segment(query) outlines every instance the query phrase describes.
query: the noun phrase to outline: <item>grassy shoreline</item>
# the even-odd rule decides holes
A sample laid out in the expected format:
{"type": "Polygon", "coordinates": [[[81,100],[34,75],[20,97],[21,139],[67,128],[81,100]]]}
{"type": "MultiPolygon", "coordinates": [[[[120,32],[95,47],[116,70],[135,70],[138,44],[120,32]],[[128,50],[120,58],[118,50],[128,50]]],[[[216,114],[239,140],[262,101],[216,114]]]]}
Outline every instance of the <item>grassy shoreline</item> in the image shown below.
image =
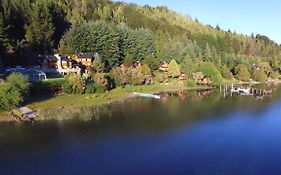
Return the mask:
{"type": "MultiPolygon", "coordinates": [[[[34,97],[33,98],[32,102],[27,103],[26,106],[38,112],[40,116],[36,119],[40,121],[48,120],[41,116],[42,113],[46,113],[47,110],[51,116],[52,111],[61,112],[63,109],[65,113],[66,112],[75,109],[86,107],[97,107],[112,103],[124,101],[124,100],[135,97],[132,93],[135,92],[152,93],[169,92],[174,91],[197,90],[204,90],[213,89],[212,87],[202,86],[189,87],[182,84],[175,84],[171,83],[171,84],[142,85],[140,86],[128,86],[124,88],[117,88],[105,93],[95,94],[73,95],[63,94],[61,95],[44,98],[44,96],[34,97]]],[[[2,112],[0,115],[0,122],[10,122],[15,120],[10,116],[10,112],[2,112]]],[[[243,82],[235,80],[227,80],[229,81],[224,81],[224,83],[237,85],[256,84],[261,84],[258,82],[243,82]]],[[[281,83],[281,81],[279,80],[270,83],[281,83]]]]}
{"type": "MultiPolygon", "coordinates": [[[[47,111],[65,109],[69,109],[83,107],[96,107],[121,101],[131,98],[136,97],[131,92],[155,93],[175,91],[194,90],[200,90],[213,89],[210,87],[202,86],[188,87],[182,84],[172,84],[164,85],[157,84],[159,85],[150,85],[132,86],[128,86],[124,88],[117,88],[111,91],[105,93],[97,94],[72,95],[66,95],[66,94],[55,96],[49,98],[43,99],[38,99],[33,102],[26,104],[26,106],[38,112],[39,116],[37,120],[44,120],[44,118],[40,117],[40,113],[47,111]]],[[[0,113],[0,122],[9,122],[14,120],[9,116],[9,112],[0,113]]],[[[37,97],[32,97],[35,98],[37,97]]]]}

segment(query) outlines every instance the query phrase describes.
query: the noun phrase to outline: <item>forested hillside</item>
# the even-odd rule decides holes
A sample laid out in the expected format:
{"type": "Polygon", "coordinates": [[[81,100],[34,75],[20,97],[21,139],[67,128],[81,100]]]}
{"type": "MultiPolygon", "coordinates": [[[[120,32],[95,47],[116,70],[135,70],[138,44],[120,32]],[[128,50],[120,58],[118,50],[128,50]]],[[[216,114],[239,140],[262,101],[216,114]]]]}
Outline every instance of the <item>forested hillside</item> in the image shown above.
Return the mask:
{"type": "Polygon", "coordinates": [[[157,7],[155,8],[147,6],[142,7],[134,4],[128,4],[120,2],[116,3],[108,0],[2,0],[0,10],[0,31],[1,53],[4,65],[26,64],[28,59],[35,57],[39,54],[53,53],[58,52],[63,55],[72,54],[80,52],[86,52],[93,55],[98,52],[102,61],[112,67],[123,63],[125,58],[129,57],[135,61],[140,61],[144,60],[152,69],[162,60],[167,61],[174,59],[181,64],[182,72],[189,75],[199,69],[203,62],[212,62],[220,72],[224,78],[230,78],[234,75],[241,79],[239,72],[244,71],[249,71],[254,77],[253,64],[263,67],[267,76],[275,75],[280,71],[281,59],[281,47],[264,35],[248,36],[240,35],[230,31],[223,31],[218,27],[206,26],[188,16],[184,16],[170,10],[166,7],[157,7]]]}

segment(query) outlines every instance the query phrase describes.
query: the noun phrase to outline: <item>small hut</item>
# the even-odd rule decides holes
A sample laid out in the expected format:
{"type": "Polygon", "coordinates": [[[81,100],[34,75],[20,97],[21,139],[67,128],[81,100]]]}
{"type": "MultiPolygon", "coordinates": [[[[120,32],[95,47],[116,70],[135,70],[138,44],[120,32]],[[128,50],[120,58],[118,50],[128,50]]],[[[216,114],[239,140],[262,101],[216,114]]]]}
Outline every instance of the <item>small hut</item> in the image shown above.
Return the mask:
{"type": "Polygon", "coordinates": [[[210,86],[214,83],[213,82],[210,77],[205,77],[203,73],[201,72],[196,72],[198,73],[193,73],[193,78],[198,85],[206,85],[210,86]]]}
{"type": "Polygon", "coordinates": [[[166,62],[165,61],[161,61],[159,66],[159,70],[162,72],[167,73],[168,71],[169,64],[166,62]]]}
{"type": "Polygon", "coordinates": [[[46,74],[44,72],[37,70],[33,69],[29,69],[23,72],[22,73],[22,74],[27,76],[29,81],[39,81],[46,80],[47,78],[46,74]]]}
{"type": "Polygon", "coordinates": [[[186,82],[187,82],[188,78],[189,77],[185,74],[181,74],[179,78],[179,81],[183,83],[186,82]]]}

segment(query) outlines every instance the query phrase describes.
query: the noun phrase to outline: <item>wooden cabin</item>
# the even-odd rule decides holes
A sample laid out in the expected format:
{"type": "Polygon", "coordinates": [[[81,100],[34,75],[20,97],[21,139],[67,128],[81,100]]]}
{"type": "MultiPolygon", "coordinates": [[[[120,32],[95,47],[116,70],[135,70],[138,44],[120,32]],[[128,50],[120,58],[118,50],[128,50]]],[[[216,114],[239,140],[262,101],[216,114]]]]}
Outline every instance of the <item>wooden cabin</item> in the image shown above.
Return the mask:
{"type": "Polygon", "coordinates": [[[94,58],[86,54],[80,53],[82,54],[79,54],[75,55],[72,59],[79,63],[80,63],[85,66],[88,67],[92,66],[92,61],[93,63],[94,58]]]}
{"type": "Polygon", "coordinates": [[[142,66],[142,63],[139,61],[138,61],[134,63],[134,67],[138,70],[141,70],[142,66]]]}
{"type": "Polygon", "coordinates": [[[206,77],[201,80],[197,80],[196,83],[199,85],[206,85],[210,86],[214,83],[213,82],[210,77],[206,77]]]}
{"type": "Polygon", "coordinates": [[[201,72],[196,72],[198,73],[193,73],[193,78],[195,81],[197,85],[206,85],[211,86],[213,83],[212,79],[209,77],[205,77],[203,73],[201,72]]]}
{"type": "Polygon", "coordinates": [[[71,59],[63,57],[59,60],[58,61],[58,65],[59,63],[62,69],[73,68],[73,64],[71,59]]]}
{"type": "Polygon", "coordinates": [[[184,83],[185,82],[188,80],[188,76],[185,74],[181,74],[179,78],[179,81],[184,83]]]}
{"type": "Polygon", "coordinates": [[[41,60],[41,64],[44,69],[54,69],[58,68],[58,58],[53,55],[46,55],[42,56],[39,56],[39,57],[41,60]]]}
{"type": "Polygon", "coordinates": [[[43,56],[41,60],[42,68],[45,69],[66,69],[71,68],[73,67],[72,60],[61,56],[62,55],[56,54],[52,55],[47,55],[43,56]]]}
{"type": "Polygon", "coordinates": [[[168,71],[169,64],[167,62],[163,61],[161,63],[160,61],[159,70],[162,72],[167,73],[168,71]]]}

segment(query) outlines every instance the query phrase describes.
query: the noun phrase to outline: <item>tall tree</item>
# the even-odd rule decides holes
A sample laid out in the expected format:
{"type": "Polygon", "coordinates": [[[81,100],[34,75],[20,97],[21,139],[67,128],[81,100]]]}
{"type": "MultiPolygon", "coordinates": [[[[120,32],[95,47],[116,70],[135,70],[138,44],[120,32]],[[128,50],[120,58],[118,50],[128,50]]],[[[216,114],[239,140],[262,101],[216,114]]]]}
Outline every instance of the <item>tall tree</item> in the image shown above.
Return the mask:
{"type": "Polygon", "coordinates": [[[212,52],[208,43],[207,43],[204,50],[204,61],[211,61],[213,56],[212,52]]]}
{"type": "Polygon", "coordinates": [[[36,53],[44,53],[44,54],[51,50],[53,46],[53,37],[55,28],[54,27],[52,23],[52,15],[51,17],[49,6],[50,8],[50,3],[47,1],[42,0],[38,0],[32,5],[31,10],[32,10],[30,22],[29,24],[25,26],[26,32],[25,36],[27,41],[32,49],[36,53]]]}

